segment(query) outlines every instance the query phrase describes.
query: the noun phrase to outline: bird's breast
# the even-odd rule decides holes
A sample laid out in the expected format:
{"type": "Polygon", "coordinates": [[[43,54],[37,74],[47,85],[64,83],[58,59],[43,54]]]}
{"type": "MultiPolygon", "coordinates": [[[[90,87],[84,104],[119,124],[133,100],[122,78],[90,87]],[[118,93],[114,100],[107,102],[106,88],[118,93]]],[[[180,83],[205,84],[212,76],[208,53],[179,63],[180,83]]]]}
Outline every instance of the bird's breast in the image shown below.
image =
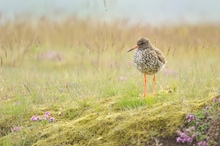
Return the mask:
{"type": "Polygon", "coordinates": [[[152,75],[157,73],[157,72],[163,68],[164,64],[161,62],[159,60],[157,56],[155,56],[155,54],[145,49],[146,50],[136,50],[135,54],[134,55],[134,59],[133,57],[134,64],[139,71],[145,74],[152,75]]]}

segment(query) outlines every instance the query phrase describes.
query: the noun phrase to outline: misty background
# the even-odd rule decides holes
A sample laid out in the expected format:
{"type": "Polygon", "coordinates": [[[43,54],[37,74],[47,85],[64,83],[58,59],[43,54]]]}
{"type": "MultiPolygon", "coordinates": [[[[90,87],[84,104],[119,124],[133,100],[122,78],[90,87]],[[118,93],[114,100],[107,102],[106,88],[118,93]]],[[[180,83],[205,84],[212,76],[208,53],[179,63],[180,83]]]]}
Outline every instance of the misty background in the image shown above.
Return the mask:
{"type": "Polygon", "coordinates": [[[17,17],[21,15],[32,18],[38,18],[42,16],[46,16],[50,18],[57,19],[62,19],[71,15],[75,15],[81,18],[90,18],[99,20],[104,21],[111,21],[117,19],[126,19],[130,22],[141,22],[155,25],[162,24],[190,23],[194,24],[197,23],[215,23],[219,24],[220,20],[220,0],[165,0],[125,0],[0,0],[0,5],[1,21],[8,20],[12,20],[17,17]]]}

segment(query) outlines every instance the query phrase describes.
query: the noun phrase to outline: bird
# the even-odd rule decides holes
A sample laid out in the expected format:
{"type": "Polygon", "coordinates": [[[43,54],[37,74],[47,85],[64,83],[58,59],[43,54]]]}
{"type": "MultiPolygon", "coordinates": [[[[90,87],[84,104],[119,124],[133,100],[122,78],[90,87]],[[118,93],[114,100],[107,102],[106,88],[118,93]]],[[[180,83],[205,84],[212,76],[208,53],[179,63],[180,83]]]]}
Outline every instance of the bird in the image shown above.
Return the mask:
{"type": "Polygon", "coordinates": [[[147,76],[145,75],[153,75],[153,84],[152,89],[153,95],[155,95],[156,81],[156,74],[165,67],[166,61],[167,63],[166,59],[163,54],[160,50],[153,46],[149,39],[145,38],[142,38],[137,41],[137,45],[126,52],[129,52],[133,50],[136,50],[134,54],[133,59],[134,64],[139,71],[144,74],[144,93],[143,97],[147,96],[146,95],[146,88],[147,76]]]}

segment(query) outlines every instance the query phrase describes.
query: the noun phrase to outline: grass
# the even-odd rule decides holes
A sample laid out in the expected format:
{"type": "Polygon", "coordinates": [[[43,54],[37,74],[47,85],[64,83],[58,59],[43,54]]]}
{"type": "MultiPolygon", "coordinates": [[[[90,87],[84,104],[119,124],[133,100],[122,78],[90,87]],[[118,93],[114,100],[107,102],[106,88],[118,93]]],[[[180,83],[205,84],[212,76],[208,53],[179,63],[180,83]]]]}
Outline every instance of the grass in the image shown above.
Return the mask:
{"type": "Polygon", "coordinates": [[[219,49],[220,27],[212,24],[202,24],[198,26],[185,25],[171,26],[162,26],[156,27],[148,25],[138,25],[128,26],[125,21],[116,21],[111,23],[97,22],[90,20],[81,20],[73,16],[61,22],[58,22],[43,18],[33,23],[24,19],[0,23],[0,58],[1,62],[0,73],[0,145],[40,145],[44,143],[51,145],[61,144],[96,145],[108,144],[113,145],[141,145],[148,144],[153,141],[175,135],[176,130],[184,124],[185,114],[197,111],[210,102],[214,96],[219,94],[220,82],[219,49]],[[140,37],[148,37],[154,45],[162,50],[168,61],[166,68],[157,74],[157,93],[155,97],[151,96],[152,76],[147,76],[147,98],[142,99],[143,75],[136,70],[132,63],[132,53],[126,53],[127,50],[134,46],[140,37]],[[47,110],[56,118],[56,123],[46,123],[30,121],[31,116],[44,114],[47,110]],[[12,133],[11,129],[17,126],[21,127],[20,131],[12,133]]]}

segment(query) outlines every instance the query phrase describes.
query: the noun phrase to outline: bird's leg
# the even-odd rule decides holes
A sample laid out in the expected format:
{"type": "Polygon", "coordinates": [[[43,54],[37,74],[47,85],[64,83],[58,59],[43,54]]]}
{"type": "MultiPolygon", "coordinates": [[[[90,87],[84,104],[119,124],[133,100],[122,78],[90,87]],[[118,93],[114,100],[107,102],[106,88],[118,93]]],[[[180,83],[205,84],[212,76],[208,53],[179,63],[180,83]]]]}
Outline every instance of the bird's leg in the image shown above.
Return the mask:
{"type": "Polygon", "coordinates": [[[156,82],[156,73],[153,78],[153,87],[152,90],[154,96],[155,94],[156,82]]]}
{"type": "Polygon", "coordinates": [[[147,96],[146,95],[146,74],[144,74],[144,93],[143,97],[147,96]]]}

